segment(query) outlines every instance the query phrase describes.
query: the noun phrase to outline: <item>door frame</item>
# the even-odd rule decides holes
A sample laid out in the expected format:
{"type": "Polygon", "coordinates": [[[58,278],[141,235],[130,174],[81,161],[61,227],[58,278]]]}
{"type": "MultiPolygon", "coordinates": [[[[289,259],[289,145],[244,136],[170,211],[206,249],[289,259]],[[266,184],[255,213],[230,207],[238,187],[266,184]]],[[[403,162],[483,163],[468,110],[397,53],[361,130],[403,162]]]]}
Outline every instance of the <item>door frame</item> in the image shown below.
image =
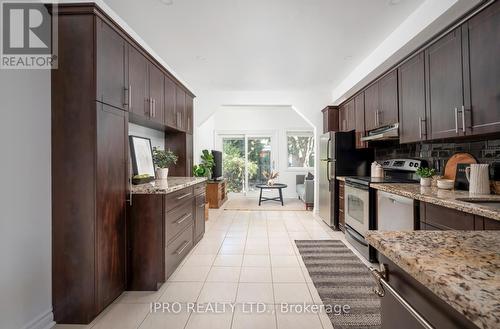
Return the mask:
{"type": "Polygon", "coordinates": [[[278,141],[279,135],[277,130],[215,130],[215,145],[216,149],[223,151],[223,147],[222,138],[244,138],[245,170],[245,176],[243,190],[243,195],[247,196],[249,191],[248,188],[248,173],[247,169],[248,163],[248,139],[253,138],[266,137],[271,138],[271,153],[270,157],[271,165],[272,170],[277,170],[279,167],[279,158],[278,141]]]}

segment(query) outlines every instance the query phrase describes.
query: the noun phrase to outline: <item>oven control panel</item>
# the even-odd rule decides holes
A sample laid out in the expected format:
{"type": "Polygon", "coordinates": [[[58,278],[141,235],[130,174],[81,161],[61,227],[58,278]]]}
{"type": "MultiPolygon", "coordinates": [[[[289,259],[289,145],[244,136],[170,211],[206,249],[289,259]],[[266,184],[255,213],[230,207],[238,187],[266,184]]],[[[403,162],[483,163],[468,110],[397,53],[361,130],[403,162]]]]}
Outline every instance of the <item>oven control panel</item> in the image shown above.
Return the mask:
{"type": "Polygon", "coordinates": [[[397,170],[410,171],[415,172],[419,167],[427,165],[425,160],[411,159],[391,159],[393,160],[388,160],[382,161],[382,165],[385,170],[397,170]]]}

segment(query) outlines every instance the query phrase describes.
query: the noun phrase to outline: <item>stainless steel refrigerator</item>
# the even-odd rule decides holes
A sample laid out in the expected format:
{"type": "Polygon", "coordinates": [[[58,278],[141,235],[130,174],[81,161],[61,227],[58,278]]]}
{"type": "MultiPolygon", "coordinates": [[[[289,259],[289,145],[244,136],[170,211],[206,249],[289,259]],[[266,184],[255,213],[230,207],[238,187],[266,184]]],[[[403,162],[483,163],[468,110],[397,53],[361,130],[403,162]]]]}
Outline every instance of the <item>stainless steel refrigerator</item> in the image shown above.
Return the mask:
{"type": "Polygon", "coordinates": [[[327,224],[335,229],[339,229],[338,214],[339,205],[336,196],[338,192],[338,183],[335,181],[337,176],[368,176],[370,165],[374,158],[373,151],[369,149],[361,150],[357,150],[355,146],[355,135],[352,130],[351,132],[331,132],[321,135],[319,141],[320,149],[319,160],[320,158],[319,179],[319,215],[327,224]]]}

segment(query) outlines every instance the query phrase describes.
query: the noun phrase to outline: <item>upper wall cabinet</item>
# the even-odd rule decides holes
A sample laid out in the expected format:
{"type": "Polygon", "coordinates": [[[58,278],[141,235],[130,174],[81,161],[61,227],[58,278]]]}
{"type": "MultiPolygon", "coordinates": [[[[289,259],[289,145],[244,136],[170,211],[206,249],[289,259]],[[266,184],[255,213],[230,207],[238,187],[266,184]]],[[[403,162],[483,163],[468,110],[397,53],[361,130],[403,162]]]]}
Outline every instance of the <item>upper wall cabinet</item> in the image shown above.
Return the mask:
{"type": "Polygon", "coordinates": [[[164,122],[165,125],[171,128],[177,128],[177,124],[176,101],[176,83],[167,77],[165,77],[164,88],[164,98],[165,102],[164,111],[165,109],[164,117],[165,121],[164,122]]]}
{"type": "Polygon", "coordinates": [[[500,2],[496,1],[486,9],[472,18],[462,26],[462,36],[469,41],[464,45],[468,46],[467,52],[468,56],[464,56],[465,96],[465,128],[467,134],[478,134],[491,133],[500,131],[500,42],[499,38],[500,34],[500,2]]]}
{"type": "Polygon", "coordinates": [[[326,133],[332,131],[338,131],[339,129],[339,109],[335,106],[327,106],[322,110],[323,118],[323,133],[326,133]]]}
{"type": "Polygon", "coordinates": [[[164,83],[165,77],[163,73],[154,65],[150,63],[149,66],[149,115],[150,119],[160,124],[164,124],[164,83]]]}
{"type": "Polygon", "coordinates": [[[122,109],[127,109],[128,95],[126,81],[126,71],[127,46],[126,41],[112,28],[107,24],[101,20],[97,19],[96,37],[97,41],[97,54],[96,58],[97,64],[97,77],[96,82],[97,90],[96,94],[97,98],[96,100],[111,106],[122,109]]]}
{"type": "Polygon", "coordinates": [[[397,75],[396,70],[393,70],[365,90],[365,121],[367,130],[371,130],[398,122],[397,79],[397,75]]]}
{"type": "Polygon", "coordinates": [[[180,86],[176,86],[176,128],[182,131],[186,131],[186,115],[185,111],[186,103],[186,93],[180,86]]]}
{"type": "Polygon", "coordinates": [[[186,94],[185,103],[186,123],[185,121],[186,127],[186,132],[189,134],[193,134],[193,97],[188,94],[186,94]]]}
{"type": "Polygon", "coordinates": [[[426,139],[427,132],[426,123],[425,98],[425,76],[424,53],[420,52],[399,67],[398,72],[399,94],[400,139],[401,143],[419,142],[426,139]]]}
{"type": "Polygon", "coordinates": [[[462,55],[462,44],[461,29],[457,28],[439,40],[425,51],[426,57],[427,81],[427,115],[429,119],[429,131],[431,139],[436,139],[449,137],[462,136],[464,133],[459,118],[461,110],[464,105],[463,94],[462,55]]]}
{"type": "Polygon", "coordinates": [[[366,142],[361,141],[361,139],[365,134],[365,112],[364,91],[354,97],[355,126],[356,136],[356,148],[366,148],[367,146],[366,142]]]}
{"type": "Polygon", "coordinates": [[[148,69],[149,63],[145,56],[134,47],[130,46],[128,48],[128,58],[129,94],[130,92],[129,99],[130,104],[129,107],[129,111],[142,116],[149,116],[149,110],[150,112],[149,103],[148,80],[148,69]]]}
{"type": "Polygon", "coordinates": [[[356,121],[354,103],[354,99],[352,99],[346,103],[339,108],[339,115],[340,131],[350,131],[355,130],[356,126],[356,121]]]}

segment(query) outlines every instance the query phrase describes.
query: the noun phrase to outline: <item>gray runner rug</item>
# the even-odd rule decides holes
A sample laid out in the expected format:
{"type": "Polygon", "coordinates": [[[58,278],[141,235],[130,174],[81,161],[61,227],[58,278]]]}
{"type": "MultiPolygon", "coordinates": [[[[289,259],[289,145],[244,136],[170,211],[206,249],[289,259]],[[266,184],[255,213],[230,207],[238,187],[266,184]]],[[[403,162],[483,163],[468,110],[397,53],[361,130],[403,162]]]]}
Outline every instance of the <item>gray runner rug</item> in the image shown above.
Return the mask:
{"type": "Polygon", "coordinates": [[[295,240],[296,244],[312,280],[318,292],[321,299],[325,305],[350,305],[349,313],[335,311],[328,314],[334,328],[381,328],[380,299],[373,291],[375,283],[368,269],[350,249],[340,240],[295,240]]]}

